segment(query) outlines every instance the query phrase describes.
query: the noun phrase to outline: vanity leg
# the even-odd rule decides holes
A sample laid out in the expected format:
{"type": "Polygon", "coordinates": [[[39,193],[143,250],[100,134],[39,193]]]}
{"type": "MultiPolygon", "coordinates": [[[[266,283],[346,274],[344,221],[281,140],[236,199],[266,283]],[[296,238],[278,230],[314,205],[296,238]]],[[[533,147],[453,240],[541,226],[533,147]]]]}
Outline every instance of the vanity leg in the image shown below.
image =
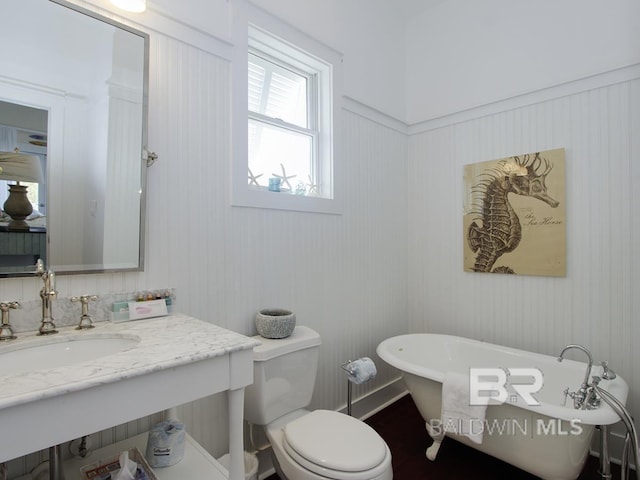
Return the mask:
{"type": "Polygon", "coordinates": [[[172,420],[170,419],[176,420],[179,418],[177,414],[177,407],[171,407],[170,409],[164,410],[163,415],[163,420],[172,420]]]}
{"type": "Polygon", "coordinates": [[[245,480],[244,461],[243,426],[244,388],[227,390],[229,417],[229,449],[230,455],[229,480],[245,480]]]}
{"type": "Polygon", "coordinates": [[[49,448],[49,480],[65,480],[64,470],[63,469],[62,454],[61,445],[57,445],[49,448]]]}

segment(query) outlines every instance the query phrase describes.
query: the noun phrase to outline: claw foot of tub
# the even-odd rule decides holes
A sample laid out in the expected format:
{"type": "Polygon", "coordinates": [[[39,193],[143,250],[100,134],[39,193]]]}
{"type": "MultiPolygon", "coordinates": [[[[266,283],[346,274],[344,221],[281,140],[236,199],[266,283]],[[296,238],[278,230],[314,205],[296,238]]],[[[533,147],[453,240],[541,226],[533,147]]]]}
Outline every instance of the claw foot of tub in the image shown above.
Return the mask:
{"type": "Polygon", "coordinates": [[[426,456],[430,461],[434,461],[440,448],[442,442],[444,438],[444,433],[439,429],[433,428],[430,423],[426,422],[425,425],[427,431],[429,435],[433,440],[433,442],[431,446],[427,448],[426,452],[426,456]]]}
{"type": "Polygon", "coordinates": [[[426,456],[430,461],[434,461],[436,458],[442,442],[434,440],[433,444],[426,450],[426,456]]]}

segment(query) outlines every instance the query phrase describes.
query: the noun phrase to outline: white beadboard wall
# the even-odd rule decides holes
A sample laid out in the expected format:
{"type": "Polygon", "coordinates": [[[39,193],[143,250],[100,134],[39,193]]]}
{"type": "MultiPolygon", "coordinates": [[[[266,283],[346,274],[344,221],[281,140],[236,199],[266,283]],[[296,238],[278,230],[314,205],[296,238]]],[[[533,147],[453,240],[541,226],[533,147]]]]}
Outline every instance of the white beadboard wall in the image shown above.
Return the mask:
{"type": "Polygon", "coordinates": [[[510,103],[492,105],[493,113],[474,116],[474,112],[467,112],[465,119],[440,120],[434,129],[425,125],[409,139],[409,327],[411,331],[455,334],[556,356],[564,345],[571,343],[583,344],[591,350],[596,361],[608,360],[612,368],[629,382],[631,392],[628,404],[635,418],[640,418],[639,369],[640,317],[640,223],[638,186],[640,181],[640,82],[637,78],[567,94],[554,95],[554,91],[540,93],[541,100],[527,98],[527,105],[512,107],[510,103]],[[567,233],[567,278],[476,274],[463,272],[462,243],[466,233],[462,231],[463,165],[523,153],[562,147],[566,149],[567,233]]]}
{"type": "MultiPolygon", "coordinates": [[[[184,312],[246,334],[254,334],[254,312],[268,306],[283,306],[295,310],[298,322],[318,330],[323,339],[321,367],[314,405],[338,409],[346,400],[346,386],[339,366],[342,361],[364,355],[375,356],[375,346],[388,335],[407,331],[406,250],[406,169],[407,143],[404,133],[343,109],[342,117],[344,149],[338,156],[345,179],[345,209],[342,215],[314,214],[230,206],[230,117],[232,85],[230,62],[158,34],[152,44],[151,132],[153,147],[162,157],[149,172],[149,263],[145,273],[149,281],[167,283],[176,288],[179,308],[184,312]]],[[[358,390],[360,395],[389,381],[394,375],[381,367],[380,379],[358,390]]],[[[221,432],[211,433],[219,439],[221,432]]]]}
{"type": "MultiPolygon", "coordinates": [[[[155,30],[151,31],[150,112],[149,148],[160,156],[149,172],[145,272],[58,276],[59,297],[90,293],[104,294],[175,287],[178,310],[245,334],[254,334],[253,316],[258,309],[276,305],[294,309],[300,323],[318,330],[324,340],[313,408],[340,409],[346,401],[346,380],[339,364],[364,355],[375,359],[380,373],[374,382],[353,388],[356,399],[396,378],[396,372],[377,359],[374,349],[382,339],[409,331],[452,333],[555,355],[567,342],[588,345],[598,360],[609,360],[612,367],[628,380],[632,390],[630,406],[637,419],[640,415],[640,399],[633,391],[640,382],[636,344],[640,339],[639,257],[640,222],[636,184],[640,183],[640,78],[561,94],[541,93],[520,107],[508,101],[474,111],[410,127],[347,99],[342,112],[343,151],[339,152],[346,191],[342,216],[234,207],[230,205],[231,128],[233,83],[230,46],[208,37],[193,43],[155,30]],[[520,153],[565,147],[567,186],[567,278],[469,274],[462,270],[462,167],[466,164],[520,153]]],[[[191,434],[216,456],[225,453],[227,446],[226,402],[220,394],[179,408],[191,434]]],[[[36,300],[40,279],[0,279],[0,297],[5,300],[36,300]]],[[[106,442],[144,430],[154,419],[146,418],[100,433],[99,440],[106,442]]],[[[33,458],[20,461],[25,469],[38,461],[33,458]]],[[[37,435],[37,424],[28,427],[37,435]]]]}
{"type": "MultiPolygon", "coordinates": [[[[345,205],[342,216],[234,207],[230,205],[231,118],[232,72],[230,61],[155,31],[151,36],[150,105],[149,148],[160,156],[148,173],[148,199],[145,272],[133,273],[57,276],[60,298],[85,293],[115,293],[175,287],[179,311],[245,334],[254,334],[254,312],[270,305],[294,309],[299,323],[315,329],[322,335],[321,362],[313,408],[340,409],[347,401],[346,377],[339,364],[349,359],[371,355],[377,362],[380,372],[374,382],[354,388],[354,399],[364,395],[396,378],[396,373],[379,362],[374,351],[381,339],[407,331],[407,190],[407,133],[378,121],[379,114],[361,106],[354,111],[342,110],[344,149],[336,159],[343,164],[345,205]]],[[[226,400],[221,394],[178,408],[191,434],[217,457],[227,450],[226,400]]],[[[0,279],[0,295],[3,299],[30,300],[38,297],[40,279],[0,279]]],[[[131,434],[148,426],[148,418],[100,433],[99,441],[131,434]]],[[[34,455],[11,464],[13,471],[36,464],[41,456],[34,455]]],[[[39,426],[25,425],[36,434],[39,426]]]]}

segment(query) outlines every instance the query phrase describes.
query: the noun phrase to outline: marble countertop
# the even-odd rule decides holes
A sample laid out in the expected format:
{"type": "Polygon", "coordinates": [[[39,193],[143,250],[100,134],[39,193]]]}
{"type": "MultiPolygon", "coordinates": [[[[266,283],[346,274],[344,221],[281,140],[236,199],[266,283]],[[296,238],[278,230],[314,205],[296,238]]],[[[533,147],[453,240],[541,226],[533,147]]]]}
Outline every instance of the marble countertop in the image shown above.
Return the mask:
{"type": "Polygon", "coordinates": [[[97,322],[94,329],[76,330],[73,326],[60,328],[58,334],[47,336],[38,336],[36,331],[20,333],[18,339],[0,344],[0,359],[3,352],[24,348],[48,342],[57,342],[91,336],[106,337],[140,338],[139,343],[130,349],[84,362],[55,368],[47,368],[46,360],[38,371],[5,375],[0,376],[0,409],[52,397],[150,373],[156,371],[229,354],[235,351],[251,349],[260,344],[256,340],[209,323],[181,314],[174,314],[169,316],[121,323],[97,322]]]}

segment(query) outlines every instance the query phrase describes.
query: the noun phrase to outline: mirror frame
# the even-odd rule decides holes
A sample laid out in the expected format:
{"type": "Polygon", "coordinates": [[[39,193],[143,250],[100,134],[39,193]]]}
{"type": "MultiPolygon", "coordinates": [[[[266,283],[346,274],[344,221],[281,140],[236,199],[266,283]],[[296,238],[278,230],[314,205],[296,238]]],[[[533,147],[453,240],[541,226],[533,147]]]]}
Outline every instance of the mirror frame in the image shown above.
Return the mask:
{"type": "MultiPolygon", "coordinates": [[[[78,14],[84,15],[135,35],[143,39],[143,72],[142,83],[141,123],[140,168],[140,210],[138,222],[139,227],[138,240],[138,265],[134,267],[118,268],[72,269],[74,270],[55,269],[56,265],[50,262],[50,242],[49,231],[47,231],[46,259],[58,275],[91,274],[144,271],[147,193],[147,170],[150,165],[148,160],[149,154],[147,149],[148,133],[148,106],[150,43],[150,38],[149,34],[120,22],[114,19],[64,0],[47,0],[78,14]]],[[[0,278],[30,277],[34,275],[35,267],[25,266],[25,271],[7,272],[0,272],[0,278]]],[[[47,198],[48,210],[50,210],[51,191],[48,172],[50,166],[47,166],[46,180],[47,184],[47,198]]],[[[48,122],[52,121],[50,108],[48,122]]],[[[65,130],[57,128],[61,134],[65,130]]],[[[21,100],[15,100],[14,103],[21,103],[21,100]]]]}

